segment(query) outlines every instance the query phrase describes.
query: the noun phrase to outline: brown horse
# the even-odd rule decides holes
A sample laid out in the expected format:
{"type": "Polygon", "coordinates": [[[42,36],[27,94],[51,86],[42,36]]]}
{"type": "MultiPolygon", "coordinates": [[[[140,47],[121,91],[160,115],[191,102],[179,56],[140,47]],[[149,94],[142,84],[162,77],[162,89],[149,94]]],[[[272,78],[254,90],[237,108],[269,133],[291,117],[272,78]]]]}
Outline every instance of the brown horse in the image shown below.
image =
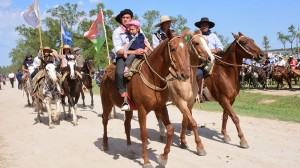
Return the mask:
{"type": "Polygon", "coordinates": [[[65,102],[62,102],[63,106],[64,116],[66,120],[71,114],[72,112],[72,118],[73,118],[72,122],[74,126],[77,126],[78,125],[77,116],[77,103],[79,99],[81,90],[82,90],[82,83],[80,78],[80,74],[76,69],[75,62],[74,60],[70,60],[69,62],[68,60],[68,66],[63,69],[63,70],[65,73],[63,77],[64,78],[62,85],[63,91],[64,89],[64,93],[63,97],[68,97],[68,114],[66,114],[65,107],[65,102]]]}
{"type": "Polygon", "coordinates": [[[287,65],[287,67],[279,66],[274,66],[273,69],[273,74],[272,76],[275,81],[276,81],[277,85],[277,89],[279,89],[279,84],[281,84],[281,90],[283,86],[283,79],[285,79],[288,84],[289,88],[289,90],[292,90],[291,79],[289,72],[290,74],[290,69],[287,65]]]}
{"type": "Polygon", "coordinates": [[[188,49],[190,57],[190,76],[189,80],[183,81],[176,80],[168,82],[168,86],[170,94],[170,98],[175,105],[176,105],[183,115],[182,127],[180,135],[181,143],[181,148],[187,148],[187,142],[185,138],[185,131],[189,122],[192,130],[193,130],[196,144],[197,154],[200,155],[205,155],[207,151],[205,151],[198,132],[197,124],[192,115],[192,109],[195,102],[195,99],[198,94],[198,87],[196,77],[196,73],[198,65],[203,62],[208,60],[209,57],[211,61],[214,57],[210,50],[209,50],[207,42],[204,37],[201,33],[201,31],[195,31],[194,33],[190,33],[191,38],[188,42],[188,49]]]}
{"type": "Polygon", "coordinates": [[[245,36],[239,32],[238,35],[232,33],[235,39],[221,58],[216,57],[216,61],[211,75],[205,78],[205,83],[212,97],[222,106],[223,110],[222,130],[221,131],[224,136],[224,141],[229,143],[230,138],[227,132],[226,128],[228,117],[229,115],[236,127],[240,141],[240,146],[243,148],[249,148],[248,144],[241,129],[239,119],[235,113],[232,107],[236,97],[238,94],[240,89],[239,76],[240,71],[243,58],[248,58],[256,60],[258,62],[264,57],[264,53],[254,42],[251,38],[245,36]]]}
{"type": "MultiPolygon", "coordinates": [[[[81,70],[81,72],[83,72],[85,76],[84,80],[83,78],[83,83],[88,90],[89,90],[91,98],[91,106],[94,106],[93,94],[92,89],[92,79],[95,72],[94,66],[94,62],[93,57],[87,57],[85,60],[84,64],[81,70]]],[[[83,102],[83,107],[86,107],[85,102],[85,96],[83,91],[82,89],[81,94],[83,102]]]]}
{"type": "MultiPolygon", "coordinates": [[[[143,61],[139,66],[138,74],[133,75],[130,82],[127,85],[129,97],[138,109],[138,116],[140,128],[142,144],[142,157],[144,161],[144,167],[152,167],[152,166],[148,158],[146,141],[147,141],[146,117],[149,112],[153,110],[156,115],[160,116],[167,130],[167,141],[164,149],[164,153],[159,156],[158,161],[160,165],[165,165],[167,162],[168,156],[174,133],[174,129],[170,122],[167,109],[165,104],[168,99],[169,92],[167,88],[167,83],[166,78],[169,73],[169,68],[173,69],[176,73],[175,77],[180,80],[185,80],[189,78],[188,57],[188,51],[183,38],[186,36],[187,30],[180,36],[174,36],[170,30],[166,33],[168,38],[161,43],[150,55],[145,57],[143,61]]],[[[114,71],[107,69],[100,83],[100,92],[103,110],[102,119],[103,127],[104,131],[101,149],[105,151],[108,150],[108,146],[107,127],[109,114],[111,111],[114,104],[120,107],[123,102],[123,99],[118,92],[115,80],[113,80],[114,76],[114,71]]],[[[131,111],[125,112],[126,117],[124,125],[125,125],[125,130],[127,141],[128,154],[132,156],[133,152],[131,146],[130,132],[131,126],[130,122],[132,118],[133,112],[131,111]]]]}

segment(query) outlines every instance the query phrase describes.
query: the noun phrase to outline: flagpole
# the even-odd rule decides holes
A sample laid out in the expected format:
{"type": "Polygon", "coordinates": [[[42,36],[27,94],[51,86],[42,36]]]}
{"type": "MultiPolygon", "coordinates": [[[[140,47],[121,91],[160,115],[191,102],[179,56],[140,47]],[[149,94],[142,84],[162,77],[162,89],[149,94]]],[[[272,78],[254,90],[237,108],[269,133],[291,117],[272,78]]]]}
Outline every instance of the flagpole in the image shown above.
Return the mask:
{"type": "Polygon", "coordinates": [[[40,14],[38,4],[38,0],[34,1],[36,2],[37,11],[38,17],[38,23],[39,33],[40,47],[42,55],[42,59],[44,59],[43,51],[42,38],[41,28],[40,19],[40,14]]]}
{"type": "MultiPolygon", "coordinates": [[[[102,9],[102,8],[103,7],[99,6],[100,8],[100,12],[102,16],[103,22],[103,26],[102,24],[103,28],[105,37],[106,44],[107,54],[107,58],[109,58],[109,51],[107,38],[105,24],[104,25],[105,21],[103,14],[102,9]]],[[[110,59],[109,60],[109,64],[111,64],[110,59]]]]}
{"type": "Polygon", "coordinates": [[[61,32],[62,28],[62,16],[60,16],[60,40],[61,42],[59,54],[62,55],[63,42],[62,35],[62,30],[61,32]]]}
{"type": "Polygon", "coordinates": [[[299,54],[299,45],[298,47],[300,33],[299,30],[299,23],[298,26],[298,32],[296,38],[297,36],[296,40],[297,50],[297,54],[299,54]]]}

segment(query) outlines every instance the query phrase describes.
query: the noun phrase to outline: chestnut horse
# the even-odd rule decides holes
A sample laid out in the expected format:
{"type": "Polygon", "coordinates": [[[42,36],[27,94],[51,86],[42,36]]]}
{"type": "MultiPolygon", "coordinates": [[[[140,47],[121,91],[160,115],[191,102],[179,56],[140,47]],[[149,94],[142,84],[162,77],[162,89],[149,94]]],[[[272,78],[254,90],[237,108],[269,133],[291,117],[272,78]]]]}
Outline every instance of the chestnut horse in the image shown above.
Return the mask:
{"type": "Polygon", "coordinates": [[[230,138],[227,132],[226,128],[228,117],[229,115],[236,127],[240,141],[240,146],[243,148],[249,148],[248,144],[241,129],[239,119],[233,110],[232,106],[235,101],[235,99],[238,94],[240,89],[239,76],[239,71],[240,73],[243,58],[248,58],[256,60],[258,63],[264,57],[264,53],[255,43],[251,38],[245,36],[239,32],[238,35],[232,33],[235,39],[221,58],[216,58],[215,65],[213,69],[212,74],[205,79],[205,83],[212,97],[222,106],[223,110],[223,114],[222,127],[221,131],[225,142],[229,142],[230,138]]]}
{"type": "Polygon", "coordinates": [[[289,88],[289,90],[292,90],[291,79],[289,72],[290,74],[290,69],[287,65],[287,67],[279,66],[274,66],[273,69],[273,76],[272,76],[275,81],[276,81],[277,85],[277,89],[279,89],[279,84],[281,84],[281,90],[283,86],[283,79],[285,79],[288,84],[289,88]]]}
{"type": "MultiPolygon", "coordinates": [[[[137,108],[138,110],[138,117],[140,128],[142,144],[142,157],[144,161],[144,167],[152,167],[152,166],[148,158],[147,149],[147,140],[146,117],[149,112],[153,110],[158,117],[159,115],[167,129],[167,140],[163,154],[159,155],[158,161],[160,165],[165,165],[167,162],[168,156],[172,142],[172,138],[174,134],[174,128],[170,122],[167,109],[165,105],[168,99],[169,93],[167,86],[167,82],[166,78],[169,73],[169,68],[173,69],[176,73],[175,77],[180,80],[185,80],[189,78],[189,71],[188,64],[189,60],[187,47],[184,43],[184,38],[188,32],[186,31],[180,36],[173,35],[171,31],[167,31],[167,36],[168,38],[161,43],[149,56],[145,56],[143,62],[139,65],[138,74],[133,75],[130,82],[127,85],[128,95],[137,108]]],[[[114,76],[114,71],[110,71],[110,73],[106,67],[106,72],[101,80],[100,87],[100,92],[103,110],[102,119],[103,127],[104,131],[101,149],[105,151],[108,150],[108,143],[107,130],[108,118],[113,106],[116,105],[120,107],[123,102],[123,99],[117,89],[116,82],[113,80],[114,76]]],[[[133,152],[131,148],[131,144],[130,133],[131,125],[130,123],[133,115],[133,111],[125,111],[126,118],[124,122],[125,130],[127,141],[128,155],[132,156],[133,152]]]]}
{"type": "MultiPolygon", "coordinates": [[[[87,57],[85,60],[84,64],[81,70],[85,75],[85,77],[83,81],[83,83],[88,90],[89,90],[91,98],[91,106],[94,106],[93,94],[92,89],[92,82],[93,76],[95,72],[94,66],[94,62],[93,57],[87,57]]],[[[83,90],[81,91],[81,95],[83,102],[83,107],[86,107],[85,102],[85,96],[83,90]]]]}
{"type": "Polygon", "coordinates": [[[185,137],[185,132],[189,122],[192,130],[193,130],[196,144],[197,154],[200,155],[205,155],[207,151],[205,151],[198,132],[197,124],[192,115],[192,109],[195,102],[195,98],[197,97],[198,93],[198,87],[196,77],[196,73],[198,64],[208,60],[208,57],[211,61],[214,57],[208,47],[208,43],[200,31],[199,30],[192,33],[190,33],[191,38],[188,42],[188,50],[190,57],[190,68],[191,68],[189,80],[184,81],[180,81],[176,80],[168,82],[168,86],[170,94],[170,98],[171,100],[181,112],[183,114],[182,129],[181,134],[180,132],[181,146],[183,148],[187,148],[187,143],[185,137]]]}

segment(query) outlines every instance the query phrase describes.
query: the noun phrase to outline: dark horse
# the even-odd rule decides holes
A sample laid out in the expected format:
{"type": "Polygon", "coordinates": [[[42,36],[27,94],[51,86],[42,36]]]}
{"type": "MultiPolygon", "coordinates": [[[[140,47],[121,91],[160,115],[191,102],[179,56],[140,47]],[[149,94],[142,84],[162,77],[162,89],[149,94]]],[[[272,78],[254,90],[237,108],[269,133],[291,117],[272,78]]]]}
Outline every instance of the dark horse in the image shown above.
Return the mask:
{"type": "MultiPolygon", "coordinates": [[[[142,144],[142,157],[144,161],[144,167],[152,167],[152,166],[148,158],[146,141],[147,141],[146,117],[149,112],[153,110],[156,115],[160,116],[167,130],[167,140],[163,155],[159,155],[158,161],[160,165],[165,165],[167,162],[168,156],[172,142],[172,138],[174,134],[174,128],[170,122],[167,109],[165,104],[168,99],[169,92],[167,88],[167,83],[166,78],[169,73],[169,68],[173,69],[176,78],[180,80],[185,80],[189,78],[189,70],[188,66],[189,60],[188,55],[188,51],[183,38],[186,36],[187,30],[180,36],[173,35],[171,31],[167,31],[167,36],[168,38],[161,43],[149,56],[145,56],[143,62],[139,65],[138,74],[133,75],[130,82],[127,85],[129,97],[138,109],[138,116],[140,128],[142,144]]],[[[103,111],[102,118],[103,127],[104,131],[101,149],[105,151],[108,150],[108,143],[107,130],[108,118],[114,104],[120,107],[123,102],[123,99],[118,92],[116,84],[114,80],[114,70],[106,68],[106,72],[103,77],[100,84],[100,91],[103,111]]],[[[131,141],[130,136],[131,122],[133,111],[125,112],[126,117],[124,125],[127,141],[128,155],[132,156],[133,152],[131,148],[131,141]]]]}
{"type": "Polygon", "coordinates": [[[277,83],[277,89],[279,89],[279,84],[281,84],[281,90],[283,86],[283,79],[285,79],[288,84],[289,88],[289,90],[292,90],[291,80],[290,73],[290,69],[287,65],[287,67],[279,66],[274,66],[273,68],[273,72],[272,77],[277,83]]]}
{"type": "MultiPolygon", "coordinates": [[[[83,80],[83,83],[88,90],[89,90],[91,98],[91,106],[94,106],[93,94],[92,89],[92,79],[95,72],[94,66],[94,62],[93,57],[87,57],[85,60],[84,64],[81,70],[85,76],[83,80]]],[[[83,102],[83,107],[86,107],[85,102],[85,96],[83,91],[82,89],[81,94],[83,102]]]]}
{"type": "Polygon", "coordinates": [[[70,115],[71,111],[72,113],[73,120],[72,122],[74,126],[77,126],[78,125],[77,120],[77,103],[82,89],[82,85],[79,71],[76,70],[75,61],[71,60],[69,61],[68,62],[68,66],[64,68],[63,69],[64,74],[62,78],[63,78],[62,81],[63,79],[62,87],[64,91],[64,96],[62,97],[68,97],[68,115],[66,114],[65,109],[65,103],[66,102],[62,101],[64,114],[65,119],[67,119],[70,115]]]}
{"type": "MultiPolygon", "coordinates": [[[[205,83],[213,99],[217,101],[222,106],[223,110],[222,130],[221,131],[224,136],[224,141],[229,143],[230,138],[227,132],[226,128],[228,117],[229,115],[236,127],[240,141],[240,146],[243,148],[249,148],[248,144],[241,129],[239,119],[233,110],[232,106],[235,101],[235,99],[239,92],[240,88],[239,77],[239,73],[241,69],[242,59],[247,58],[253,59],[259,62],[264,56],[264,52],[256,45],[252,39],[245,36],[239,32],[238,35],[234,34],[233,35],[235,39],[221,58],[216,58],[216,62],[211,75],[205,79],[205,83]]],[[[209,93],[204,91],[204,96],[208,97],[206,93],[209,93]]]]}

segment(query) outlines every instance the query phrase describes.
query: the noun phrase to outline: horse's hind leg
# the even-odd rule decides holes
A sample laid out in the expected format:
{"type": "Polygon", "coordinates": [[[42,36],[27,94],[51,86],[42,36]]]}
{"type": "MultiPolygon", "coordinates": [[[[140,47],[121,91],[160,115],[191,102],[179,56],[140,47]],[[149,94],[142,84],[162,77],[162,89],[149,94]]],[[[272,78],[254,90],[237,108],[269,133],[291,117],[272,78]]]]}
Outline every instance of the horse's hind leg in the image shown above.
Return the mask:
{"type": "Polygon", "coordinates": [[[103,151],[107,151],[109,149],[108,142],[107,132],[108,118],[110,113],[113,106],[113,104],[109,98],[109,96],[103,96],[101,95],[102,106],[103,110],[102,116],[103,132],[103,138],[102,143],[100,147],[101,150],[103,151]]]}

